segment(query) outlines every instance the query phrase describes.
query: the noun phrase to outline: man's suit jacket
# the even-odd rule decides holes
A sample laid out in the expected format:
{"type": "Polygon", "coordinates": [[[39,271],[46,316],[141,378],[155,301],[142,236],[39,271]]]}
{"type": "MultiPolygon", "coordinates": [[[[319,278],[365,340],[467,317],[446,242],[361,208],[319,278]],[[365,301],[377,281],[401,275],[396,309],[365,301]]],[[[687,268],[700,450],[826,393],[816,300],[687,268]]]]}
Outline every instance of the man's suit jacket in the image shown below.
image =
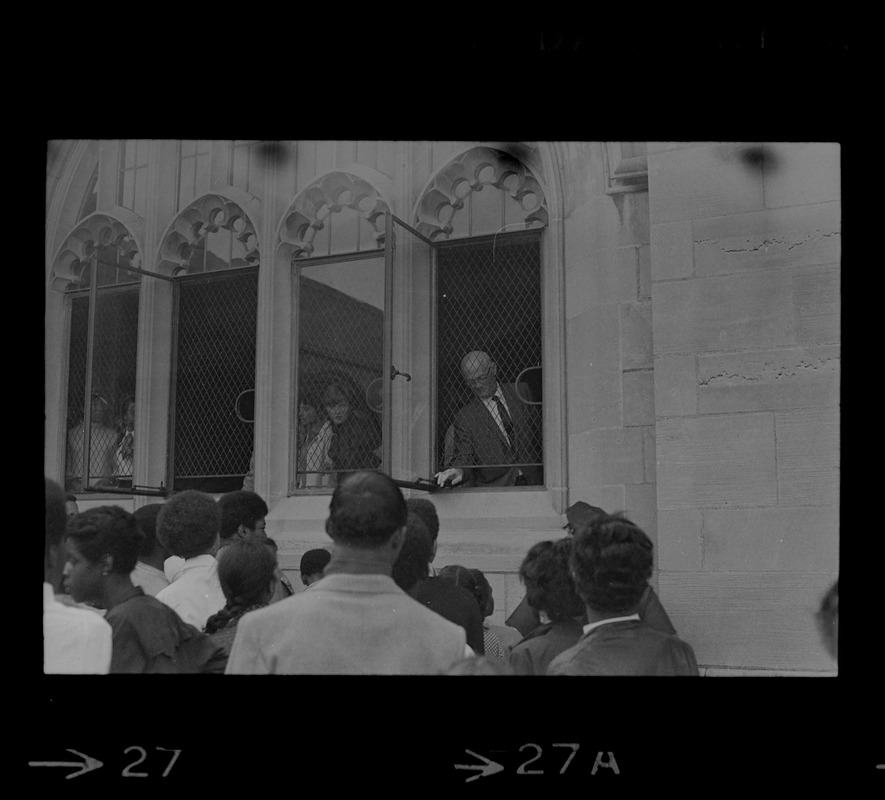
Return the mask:
{"type": "Polygon", "coordinates": [[[339,572],[327,575],[301,593],[246,614],[240,619],[226,670],[227,674],[437,674],[445,672],[466,655],[465,631],[404,593],[389,576],[377,574],[354,574],[339,572]]]}
{"type": "MultiPolygon", "coordinates": [[[[537,406],[528,405],[520,400],[512,384],[500,384],[514,429],[513,441],[509,443],[483,401],[475,397],[457,412],[453,421],[454,433],[454,455],[452,466],[465,470],[463,486],[514,486],[520,468],[510,465],[525,463],[539,463],[541,459],[541,417],[537,406]],[[473,468],[474,465],[502,465],[473,468]]],[[[543,481],[543,469],[539,466],[522,466],[522,471],[530,485],[540,485],[543,481]]]]}

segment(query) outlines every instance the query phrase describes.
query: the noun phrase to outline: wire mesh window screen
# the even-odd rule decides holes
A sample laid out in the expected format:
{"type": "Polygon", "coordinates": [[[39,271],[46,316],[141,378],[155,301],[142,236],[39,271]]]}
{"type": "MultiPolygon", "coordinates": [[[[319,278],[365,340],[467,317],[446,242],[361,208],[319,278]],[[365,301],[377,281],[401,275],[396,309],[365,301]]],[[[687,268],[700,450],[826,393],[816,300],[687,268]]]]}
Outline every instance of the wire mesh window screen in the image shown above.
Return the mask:
{"type": "Polygon", "coordinates": [[[523,234],[456,242],[439,246],[437,258],[437,349],[438,377],[436,448],[439,470],[451,467],[482,467],[466,472],[465,486],[529,484],[543,484],[543,433],[539,386],[533,380],[515,383],[526,368],[542,366],[542,338],[540,238],[523,234]],[[469,353],[485,353],[466,365],[472,382],[469,386],[461,369],[462,359],[469,353]],[[491,396],[499,391],[503,397],[503,411],[491,396]]]}
{"type": "Polygon", "coordinates": [[[89,473],[84,484],[83,468],[85,449],[85,398],[87,389],[89,294],[71,295],[71,315],[67,409],[66,490],[74,492],[83,491],[87,485],[98,488],[111,486],[126,487],[132,484],[132,463],[134,452],[134,398],[137,352],[138,310],[139,288],[134,287],[100,290],[96,300],[92,363],[89,473]]]}
{"type": "Polygon", "coordinates": [[[299,306],[298,415],[296,447],[296,488],[332,486],[341,472],[378,468],[381,464],[382,426],[380,397],[383,359],[385,268],[383,258],[351,262],[300,267],[298,288],[299,306]]]}
{"type": "Polygon", "coordinates": [[[178,283],[177,343],[175,373],[173,490],[196,489],[207,492],[225,492],[239,489],[248,470],[253,446],[253,425],[238,418],[236,403],[241,392],[255,387],[255,361],[258,276],[257,269],[247,273],[229,274],[178,283]]]}

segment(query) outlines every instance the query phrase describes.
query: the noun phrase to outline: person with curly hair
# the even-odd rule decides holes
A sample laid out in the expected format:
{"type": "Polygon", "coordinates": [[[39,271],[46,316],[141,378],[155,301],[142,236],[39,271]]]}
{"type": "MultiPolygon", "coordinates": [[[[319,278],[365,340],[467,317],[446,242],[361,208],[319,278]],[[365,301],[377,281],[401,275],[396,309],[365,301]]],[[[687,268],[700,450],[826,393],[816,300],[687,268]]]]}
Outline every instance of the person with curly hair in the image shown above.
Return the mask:
{"type": "Polygon", "coordinates": [[[652,572],[653,548],[651,540],[637,525],[617,514],[599,518],[576,528],[569,560],[569,568],[577,590],[586,607],[587,622],[580,640],[553,660],[547,670],[547,675],[610,675],[699,676],[698,667],[692,647],[674,635],[656,629],[641,619],[638,610],[652,572]]]}
{"type": "Polygon", "coordinates": [[[569,571],[569,560],[573,546],[572,537],[566,537],[558,540],[538,542],[530,548],[520,568],[519,575],[526,589],[526,603],[540,617],[541,623],[511,649],[510,663],[516,673],[524,675],[544,675],[549,664],[561,653],[576,644],[581,637],[585,611],[583,602],[577,593],[569,571]]]}
{"type": "Polygon", "coordinates": [[[105,619],[112,629],[111,673],[147,674],[178,673],[223,673],[226,661],[224,652],[194,626],[184,622],[174,610],[133,584],[130,575],[135,566],[143,535],[134,516],[117,506],[101,506],[80,513],[68,523],[65,538],[68,559],[64,574],[72,598],[78,602],[89,602],[106,610],[105,619]]]}

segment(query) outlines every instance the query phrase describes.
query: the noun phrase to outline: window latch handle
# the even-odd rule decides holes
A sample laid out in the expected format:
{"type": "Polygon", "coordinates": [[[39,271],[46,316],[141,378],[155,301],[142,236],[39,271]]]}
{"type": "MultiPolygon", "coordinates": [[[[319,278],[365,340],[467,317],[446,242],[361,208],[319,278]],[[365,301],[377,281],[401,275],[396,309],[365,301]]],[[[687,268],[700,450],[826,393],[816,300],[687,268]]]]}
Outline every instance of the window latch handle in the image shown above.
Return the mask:
{"type": "Polygon", "coordinates": [[[406,381],[411,381],[411,375],[403,372],[398,371],[392,364],[391,366],[391,380],[395,380],[396,376],[401,376],[405,377],[406,381]]]}

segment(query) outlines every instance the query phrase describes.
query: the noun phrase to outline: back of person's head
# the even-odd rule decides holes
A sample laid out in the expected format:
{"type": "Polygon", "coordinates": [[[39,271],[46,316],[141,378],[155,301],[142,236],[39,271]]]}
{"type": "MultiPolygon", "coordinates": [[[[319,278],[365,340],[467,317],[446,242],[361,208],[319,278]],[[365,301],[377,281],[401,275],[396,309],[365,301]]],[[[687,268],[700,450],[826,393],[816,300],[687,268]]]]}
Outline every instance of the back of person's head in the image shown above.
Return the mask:
{"type": "Polygon", "coordinates": [[[577,591],[570,573],[570,557],[573,547],[573,540],[570,536],[558,540],[538,542],[529,549],[520,567],[519,574],[526,590],[526,602],[537,611],[543,611],[552,622],[578,616],[584,612],[584,604],[577,591]]]}
{"type": "Polygon", "coordinates": [[[249,539],[238,539],[220,551],[218,562],[218,576],[228,607],[242,607],[267,602],[271,596],[277,562],[275,552],[263,542],[249,539]]]}
{"type": "Polygon", "coordinates": [[[475,595],[480,605],[480,608],[484,618],[490,616],[494,611],[494,601],[492,588],[488,580],[482,571],[478,569],[471,569],[470,571],[474,578],[476,589],[475,595]]]}
{"type": "Polygon", "coordinates": [[[56,589],[61,578],[64,562],[60,549],[68,519],[66,505],[66,494],[58,484],[45,476],[45,530],[44,553],[44,580],[48,581],[56,589]]]}
{"type": "Polygon", "coordinates": [[[159,513],[156,526],[156,535],[161,544],[172,554],[185,559],[211,552],[216,542],[221,522],[221,512],[216,502],[210,495],[194,490],[187,490],[168,498],[159,513]]]}
{"type": "Polygon", "coordinates": [[[577,501],[568,508],[566,512],[567,523],[564,527],[569,533],[573,533],[580,526],[586,525],[595,519],[608,515],[602,508],[591,505],[583,501],[577,501]]]}
{"type": "Polygon", "coordinates": [[[96,563],[109,556],[108,571],[117,574],[129,574],[135,567],[139,551],[144,537],[133,514],[117,506],[101,506],[83,511],[71,519],[67,525],[65,539],[73,542],[81,555],[91,563],[96,563]]]}
{"type": "Polygon", "coordinates": [[[653,546],[648,536],[634,523],[619,515],[611,515],[593,520],[575,531],[570,567],[578,592],[590,609],[605,613],[631,612],[637,606],[652,574],[653,546]]]}
{"type": "Polygon", "coordinates": [[[306,551],[302,556],[299,567],[300,571],[303,576],[310,575],[315,575],[323,572],[325,568],[331,560],[331,554],[328,549],[321,548],[317,548],[306,551]]]}
{"type": "Polygon", "coordinates": [[[220,538],[227,541],[236,534],[240,524],[250,530],[254,530],[258,521],[266,517],[268,513],[268,507],[265,501],[256,493],[246,490],[239,490],[225,493],[218,499],[217,503],[221,513],[220,538]]]}
{"type": "Polygon", "coordinates": [[[380,472],[362,471],[350,474],[339,483],[332,496],[329,516],[326,522],[326,530],[332,539],[345,545],[358,548],[373,549],[383,547],[397,531],[405,527],[408,513],[405,501],[399,488],[388,475],[380,472]]]}
{"type": "Polygon", "coordinates": [[[157,519],[160,511],[163,507],[163,503],[152,503],[136,509],[133,514],[143,535],[142,546],[138,554],[139,558],[149,558],[159,549],[163,549],[156,536],[157,519]]]}
{"type": "Polygon", "coordinates": [[[409,512],[404,540],[392,569],[392,577],[395,582],[403,591],[408,592],[419,582],[427,578],[429,571],[429,562],[432,549],[431,538],[426,525],[418,514],[414,512],[409,512]]]}
{"type": "Polygon", "coordinates": [[[440,524],[435,505],[429,499],[421,497],[414,497],[406,500],[406,504],[409,511],[417,515],[424,522],[432,542],[437,542],[440,524]]]}
{"type": "Polygon", "coordinates": [[[838,579],[824,595],[816,615],[817,624],[822,640],[827,651],[833,659],[838,659],[838,579]]]}
{"type": "Polygon", "coordinates": [[[481,612],[485,609],[483,605],[485,599],[482,591],[478,585],[475,571],[460,565],[449,565],[439,570],[437,574],[440,579],[447,580],[464,589],[470,593],[476,600],[481,612]]]}

